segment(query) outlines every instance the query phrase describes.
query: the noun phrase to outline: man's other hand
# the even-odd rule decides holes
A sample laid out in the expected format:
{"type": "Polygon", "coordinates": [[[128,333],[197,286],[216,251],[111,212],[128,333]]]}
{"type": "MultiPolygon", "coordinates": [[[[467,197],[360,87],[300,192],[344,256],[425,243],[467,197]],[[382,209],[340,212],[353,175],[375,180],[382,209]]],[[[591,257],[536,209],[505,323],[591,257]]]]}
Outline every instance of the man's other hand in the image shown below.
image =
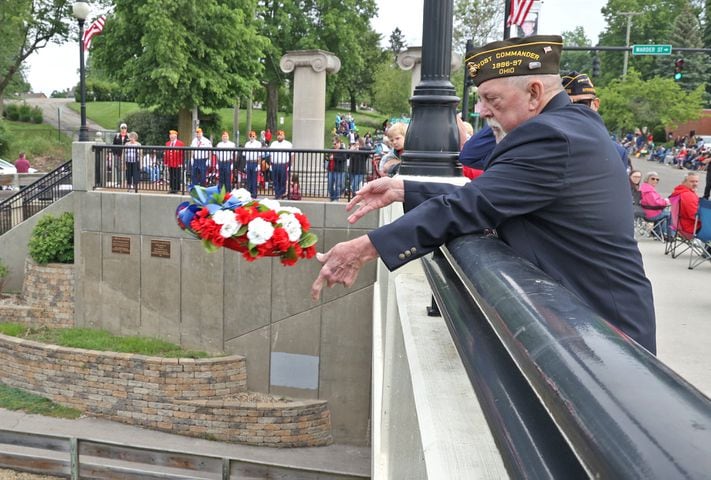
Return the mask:
{"type": "Polygon", "coordinates": [[[404,201],[404,180],[397,178],[383,177],[368,183],[363,186],[350,201],[346,207],[346,211],[350,211],[356,206],[360,207],[348,217],[348,222],[352,224],[356,222],[361,218],[371,211],[379,209],[398,201],[404,201]]]}

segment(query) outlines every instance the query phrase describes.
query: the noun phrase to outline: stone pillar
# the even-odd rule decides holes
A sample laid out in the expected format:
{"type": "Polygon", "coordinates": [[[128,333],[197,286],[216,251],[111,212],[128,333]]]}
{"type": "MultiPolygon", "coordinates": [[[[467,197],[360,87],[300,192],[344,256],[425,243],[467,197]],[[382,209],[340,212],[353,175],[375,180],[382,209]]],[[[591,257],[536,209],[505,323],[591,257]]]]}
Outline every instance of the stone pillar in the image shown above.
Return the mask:
{"type": "Polygon", "coordinates": [[[411,95],[414,91],[416,86],[420,83],[421,73],[422,47],[408,47],[407,50],[401,52],[397,55],[396,62],[399,67],[404,70],[412,70],[411,77],[411,95]]]}
{"type": "Polygon", "coordinates": [[[326,73],[335,73],[339,71],[341,64],[339,58],[332,53],[321,50],[288,51],[280,60],[280,69],[286,73],[294,72],[293,101],[293,131],[291,140],[295,148],[302,149],[324,149],[324,144],[326,93],[326,73]]]}
{"type": "MultiPolygon", "coordinates": [[[[415,87],[420,83],[421,79],[422,47],[409,47],[408,49],[398,54],[396,60],[399,67],[403,70],[412,70],[411,81],[411,94],[414,93],[415,87]]],[[[462,61],[462,56],[453,52],[451,67],[452,71],[456,71],[461,67],[462,61]]]]}

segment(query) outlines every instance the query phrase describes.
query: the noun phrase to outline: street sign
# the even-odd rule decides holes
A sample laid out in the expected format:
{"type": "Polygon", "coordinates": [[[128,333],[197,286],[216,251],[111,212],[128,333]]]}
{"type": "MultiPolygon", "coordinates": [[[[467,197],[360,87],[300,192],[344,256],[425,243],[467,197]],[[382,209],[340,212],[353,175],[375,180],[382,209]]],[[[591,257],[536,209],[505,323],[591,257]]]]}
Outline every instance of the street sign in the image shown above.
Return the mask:
{"type": "Polygon", "coordinates": [[[670,55],[672,50],[672,45],[664,44],[655,45],[652,44],[648,45],[632,45],[632,55],[670,55]]]}

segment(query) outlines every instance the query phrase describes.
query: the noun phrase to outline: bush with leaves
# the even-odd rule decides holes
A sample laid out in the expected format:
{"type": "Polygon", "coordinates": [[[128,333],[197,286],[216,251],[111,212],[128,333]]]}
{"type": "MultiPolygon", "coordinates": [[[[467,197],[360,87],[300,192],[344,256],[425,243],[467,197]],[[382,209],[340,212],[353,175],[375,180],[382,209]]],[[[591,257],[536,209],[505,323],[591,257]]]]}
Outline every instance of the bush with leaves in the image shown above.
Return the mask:
{"type": "Polygon", "coordinates": [[[42,217],[34,228],[29,243],[29,253],[33,260],[39,264],[56,263],[74,263],[74,215],[70,212],[66,212],[57,217],[49,214],[42,217]]]}
{"type": "Polygon", "coordinates": [[[0,155],[6,154],[9,150],[10,139],[10,135],[8,131],[5,126],[3,121],[0,121],[0,155]]]}
{"type": "Polygon", "coordinates": [[[9,273],[9,270],[6,264],[0,258],[0,280],[1,280],[6,277],[9,273]]]}
{"type": "Polygon", "coordinates": [[[14,103],[10,103],[4,106],[4,116],[9,120],[14,121],[18,121],[20,116],[19,111],[19,106],[14,103]]]}

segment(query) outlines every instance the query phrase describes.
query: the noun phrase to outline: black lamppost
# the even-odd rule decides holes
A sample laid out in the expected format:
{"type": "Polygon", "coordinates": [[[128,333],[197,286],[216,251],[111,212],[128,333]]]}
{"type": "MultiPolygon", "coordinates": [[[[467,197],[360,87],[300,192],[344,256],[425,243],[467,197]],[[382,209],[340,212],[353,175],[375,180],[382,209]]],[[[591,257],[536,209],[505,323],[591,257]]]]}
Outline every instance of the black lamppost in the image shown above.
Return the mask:
{"type": "Polygon", "coordinates": [[[412,105],[412,117],[406,136],[402,163],[399,173],[405,175],[448,176],[461,176],[461,166],[458,162],[459,148],[459,134],[456,122],[456,108],[459,102],[455,89],[450,81],[451,65],[451,51],[453,16],[453,0],[424,0],[421,81],[410,100],[412,105]]]}
{"type": "Polygon", "coordinates": [[[80,84],[81,106],[81,123],[79,131],[79,141],[89,141],[88,129],[86,121],[86,91],[85,82],[84,47],[83,43],[84,23],[90,12],[90,7],[87,2],[79,1],[73,3],[73,16],[78,19],[79,27],[79,39],[80,61],[80,84]]]}

